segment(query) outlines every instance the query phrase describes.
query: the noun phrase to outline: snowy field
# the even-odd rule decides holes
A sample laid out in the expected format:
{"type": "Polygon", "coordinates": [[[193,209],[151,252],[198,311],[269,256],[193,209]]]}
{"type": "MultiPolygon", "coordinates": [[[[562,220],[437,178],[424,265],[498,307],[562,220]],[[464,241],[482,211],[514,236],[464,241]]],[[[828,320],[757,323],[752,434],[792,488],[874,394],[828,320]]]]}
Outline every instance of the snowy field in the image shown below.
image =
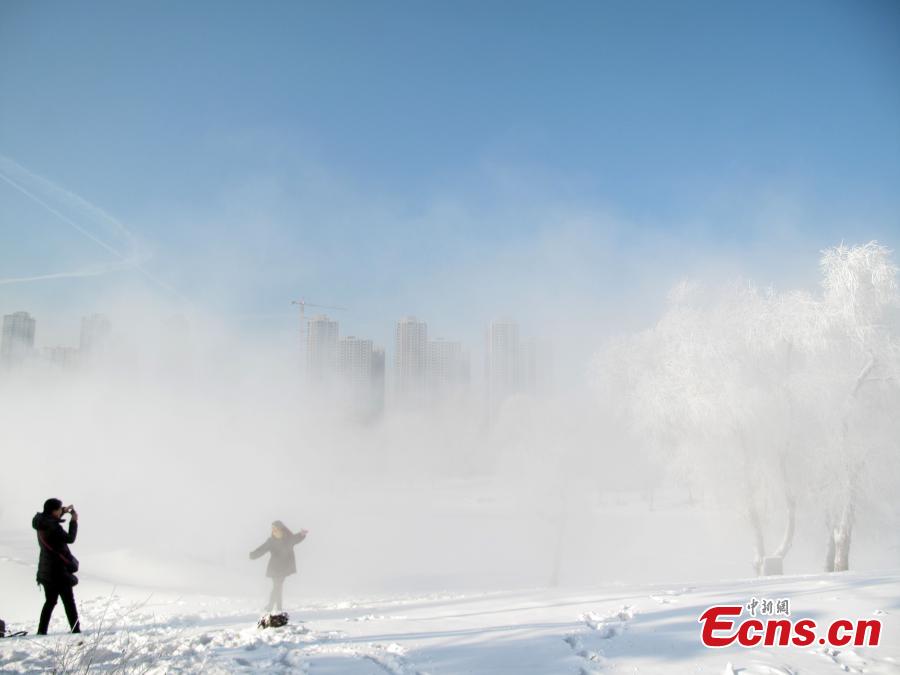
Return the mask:
{"type": "MultiPolygon", "coordinates": [[[[421,675],[468,673],[516,673],[589,675],[593,673],[738,673],[746,675],[785,675],[795,673],[900,673],[900,569],[881,573],[849,573],[661,584],[622,584],[570,589],[537,589],[483,593],[434,593],[376,598],[361,597],[289,603],[290,625],[276,629],[258,630],[259,603],[246,598],[179,595],[164,591],[117,586],[87,575],[76,591],[86,631],[81,639],[65,634],[62,607],[55,612],[50,636],[0,640],[0,673],[84,672],[262,672],[421,675]],[[830,620],[880,618],[884,624],[879,648],[791,647],[711,650],[700,645],[698,617],[711,604],[743,604],[753,597],[790,598],[793,617],[812,617],[821,625],[830,620]]],[[[0,552],[0,580],[3,590],[2,610],[12,630],[33,630],[41,598],[33,583],[33,563],[21,543],[0,552]]]]}
{"type": "MultiPolygon", "coordinates": [[[[285,598],[291,621],[287,628],[256,629],[268,588],[262,561],[249,561],[243,549],[257,544],[255,532],[235,532],[233,557],[190,557],[151,538],[130,548],[107,546],[88,517],[74,549],[83,566],[76,594],[85,630],[82,640],[66,634],[63,607],[56,607],[49,636],[0,640],[0,673],[54,672],[272,672],[422,675],[473,673],[591,674],[596,673],[697,673],[775,675],[793,673],[900,673],[900,568],[896,564],[896,537],[860,529],[856,562],[863,573],[795,574],[816,568],[820,541],[802,536],[783,577],[751,578],[745,526],[727,526],[699,506],[686,506],[677,494],[659,494],[652,511],[638,494],[612,493],[590,505],[578,502],[564,529],[558,587],[550,588],[553,548],[533,531],[546,529],[549,518],[521,517],[526,504],[512,498],[474,499],[475,487],[432,487],[428,497],[414,490],[392,504],[383,495],[369,494],[370,513],[318,523],[313,517],[310,538],[297,548],[299,574],[287,580],[285,598]],[[820,627],[837,618],[883,620],[879,647],[832,649],[823,646],[712,650],[701,645],[699,615],[713,604],[746,604],[752,597],[789,598],[793,618],[814,618],[820,627]],[[363,537],[384,521],[404,523],[392,536],[363,537]],[[399,513],[415,505],[430,529],[417,529],[399,513]]],[[[43,596],[34,581],[37,553],[32,531],[11,524],[0,530],[0,614],[13,630],[34,631],[43,596]]]]}

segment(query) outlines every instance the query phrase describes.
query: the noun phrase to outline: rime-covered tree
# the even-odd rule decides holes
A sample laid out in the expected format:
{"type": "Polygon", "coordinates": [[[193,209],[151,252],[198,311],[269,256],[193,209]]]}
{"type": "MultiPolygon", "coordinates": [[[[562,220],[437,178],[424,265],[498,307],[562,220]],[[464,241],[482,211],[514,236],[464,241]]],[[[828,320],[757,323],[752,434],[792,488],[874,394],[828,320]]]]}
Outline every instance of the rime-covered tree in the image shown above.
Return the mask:
{"type": "Polygon", "coordinates": [[[759,572],[766,554],[763,517],[778,502],[785,511],[785,533],[773,555],[784,557],[792,544],[796,511],[798,456],[804,449],[793,435],[792,416],[794,408],[791,373],[799,347],[802,322],[796,318],[808,309],[809,299],[796,294],[784,296],[746,286],[711,294],[699,288],[684,284],[671,293],[669,309],[652,330],[620,342],[598,364],[598,372],[613,378],[636,430],[652,443],[657,452],[696,488],[743,512],[751,526],[755,551],[754,568],[759,572]]]}
{"type": "Polygon", "coordinates": [[[823,253],[824,293],[819,299],[806,293],[760,290],[746,284],[712,292],[684,283],[671,292],[669,308],[656,326],[643,333],[619,340],[596,359],[595,371],[609,398],[620,402],[637,432],[673,468],[699,488],[745,514],[753,537],[755,570],[761,572],[764,557],[785,557],[792,546],[799,500],[808,499],[825,505],[830,537],[829,569],[846,569],[854,515],[864,483],[892,477],[891,457],[896,457],[896,434],[887,430],[897,419],[896,411],[897,333],[888,313],[896,303],[896,271],[885,248],[873,243],[857,248],[836,247],[823,253]],[[766,547],[764,524],[769,514],[783,513],[784,531],[773,550],[766,547]]]}
{"type": "Polygon", "coordinates": [[[900,302],[897,285],[897,269],[887,248],[872,242],[858,247],[839,246],[824,251],[821,261],[824,291],[821,307],[824,338],[819,356],[821,369],[825,374],[821,397],[824,403],[820,421],[829,431],[828,442],[819,456],[818,490],[824,508],[827,532],[825,564],[826,571],[848,570],[853,528],[860,504],[869,498],[891,496],[896,488],[900,408],[900,334],[897,313],[900,302]]]}

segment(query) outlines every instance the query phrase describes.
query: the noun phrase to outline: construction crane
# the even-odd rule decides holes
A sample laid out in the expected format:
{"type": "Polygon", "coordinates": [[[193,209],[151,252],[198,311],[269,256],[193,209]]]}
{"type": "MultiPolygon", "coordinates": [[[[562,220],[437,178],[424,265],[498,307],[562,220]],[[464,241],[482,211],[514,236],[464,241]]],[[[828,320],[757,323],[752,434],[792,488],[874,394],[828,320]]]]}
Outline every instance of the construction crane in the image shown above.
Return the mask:
{"type": "Polygon", "coordinates": [[[331,306],[323,305],[307,302],[305,299],[301,298],[302,299],[290,301],[292,305],[298,305],[300,308],[300,337],[301,347],[305,350],[306,346],[304,340],[307,322],[308,321],[305,314],[306,307],[314,307],[322,309],[329,309],[334,310],[347,311],[347,308],[338,306],[331,306]]]}
{"type": "Polygon", "coordinates": [[[324,309],[347,311],[347,308],[338,306],[329,306],[310,303],[301,298],[300,300],[292,300],[291,305],[299,305],[300,310],[301,328],[304,324],[305,320],[305,310],[306,306],[324,309]]]}

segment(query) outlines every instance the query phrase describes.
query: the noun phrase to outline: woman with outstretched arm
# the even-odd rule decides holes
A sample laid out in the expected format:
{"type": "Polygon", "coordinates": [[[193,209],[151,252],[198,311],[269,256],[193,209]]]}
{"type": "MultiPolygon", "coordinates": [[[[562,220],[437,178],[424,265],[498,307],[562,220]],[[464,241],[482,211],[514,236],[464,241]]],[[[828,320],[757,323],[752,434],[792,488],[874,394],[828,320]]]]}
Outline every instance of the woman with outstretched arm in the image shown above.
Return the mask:
{"type": "Polygon", "coordinates": [[[256,559],[268,552],[270,556],[266,571],[266,576],[272,579],[272,588],[268,604],[265,611],[282,610],[282,603],[283,585],[286,577],[296,573],[296,561],[294,551],[294,547],[306,538],[308,531],[304,529],[295,534],[290,531],[281,520],[277,520],[272,523],[271,535],[264,543],[249,554],[250,559],[256,559]]]}

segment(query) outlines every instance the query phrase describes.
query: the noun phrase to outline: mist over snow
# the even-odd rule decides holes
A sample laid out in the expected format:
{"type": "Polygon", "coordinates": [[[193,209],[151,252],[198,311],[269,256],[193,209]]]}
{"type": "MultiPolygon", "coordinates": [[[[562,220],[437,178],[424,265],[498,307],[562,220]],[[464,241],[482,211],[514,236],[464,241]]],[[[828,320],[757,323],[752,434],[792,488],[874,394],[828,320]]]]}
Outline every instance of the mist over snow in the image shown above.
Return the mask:
{"type": "Polygon", "coordinates": [[[511,394],[493,408],[486,387],[473,384],[450,396],[403,403],[389,394],[382,413],[361,415],[344,393],[309,381],[299,362],[295,335],[264,339],[223,318],[144,299],[107,305],[111,331],[104,346],[70,367],[46,358],[27,359],[0,379],[0,418],[7,469],[0,473],[0,579],[10,629],[28,629],[35,606],[33,538],[23,525],[51,493],[77,505],[82,523],[76,547],[83,568],[77,593],[87,639],[64,635],[63,616],[54,616],[49,640],[14,637],[0,653],[0,667],[19,673],[73,669],[201,672],[452,673],[600,673],[618,664],[660,674],[687,664],[704,671],[761,675],[833,668],[853,672],[894,672],[897,567],[900,558],[897,431],[898,310],[895,255],[880,244],[831,248],[821,256],[822,287],[780,290],[737,279],[725,284],[689,280],[661,292],[665,308],[643,328],[600,339],[577,387],[561,382],[511,394]],[[697,617],[712,604],[743,603],[750,597],[790,597],[794,613],[826,622],[849,616],[882,620],[881,648],[709,650],[698,643],[697,617]],[[287,628],[255,629],[267,583],[248,551],[263,541],[274,518],[310,534],[297,548],[299,574],[286,585],[287,628]],[[773,557],[783,561],[784,576],[768,574],[773,557]],[[849,566],[851,572],[823,573],[829,555],[832,568],[849,566]]]}
{"type": "MultiPolygon", "coordinates": [[[[123,584],[156,584],[211,593],[254,593],[262,584],[259,571],[245,559],[275,518],[312,533],[299,550],[302,571],[293,593],[306,597],[355,592],[490,589],[753,575],[754,547],[754,517],[771,541],[783,533],[782,467],[788,466],[796,484],[793,550],[784,565],[787,572],[819,572],[825,552],[822,494],[834,494],[827,462],[841,462],[840,427],[828,427],[859,369],[850,351],[842,362],[820,321],[858,321],[836,305],[820,320],[810,306],[822,291],[765,291],[736,280],[703,296],[697,285],[681,284],[670,295],[671,308],[648,333],[597,343],[594,363],[582,362],[584,384],[511,395],[491,414],[474,364],[475,383],[457,398],[408,408],[388,401],[384,415],[359,420],[339,399],[304,381],[293,337],[268,342],[203,313],[173,315],[165,304],[121,301],[107,310],[114,330],[103,357],[70,371],[37,360],[4,375],[0,388],[2,425],[8,470],[1,474],[0,528],[19,529],[50,494],[78,505],[84,522],[78,550],[86,565],[123,584]],[[754,461],[732,451],[741,424],[754,461]],[[794,345],[799,366],[788,369],[785,340],[794,345]],[[783,462],[778,454],[787,442],[793,449],[783,462]],[[748,489],[757,506],[747,512],[748,489]]],[[[880,462],[865,474],[853,537],[853,567],[873,569],[898,563],[895,440],[892,415],[876,411],[868,423],[853,410],[853,434],[880,462]]],[[[890,381],[896,351],[895,270],[885,276],[884,322],[872,336],[884,356],[883,380],[890,381]]],[[[564,325],[554,334],[556,345],[567,344],[564,325]]]]}

